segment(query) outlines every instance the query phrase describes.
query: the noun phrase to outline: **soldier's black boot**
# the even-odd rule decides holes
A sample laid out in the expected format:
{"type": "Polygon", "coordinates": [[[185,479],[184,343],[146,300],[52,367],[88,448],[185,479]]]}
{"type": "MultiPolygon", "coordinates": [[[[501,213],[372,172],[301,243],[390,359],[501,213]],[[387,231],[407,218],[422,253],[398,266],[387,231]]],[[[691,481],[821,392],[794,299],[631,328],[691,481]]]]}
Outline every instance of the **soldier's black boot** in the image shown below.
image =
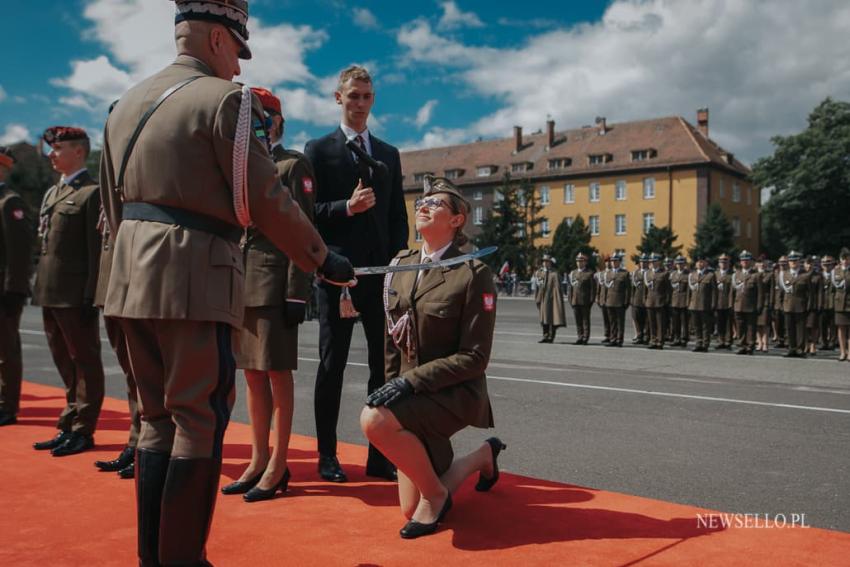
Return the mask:
{"type": "Polygon", "coordinates": [[[209,458],[172,458],[169,463],[162,500],[161,519],[159,529],[159,559],[163,566],[175,565],[186,566],[207,566],[212,565],[206,560],[205,547],[216,501],[221,465],[220,460],[209,458]]]}
{"type": "Polygon", "coordinates": [[[138,553],[140,567],[159,567],[158,551],[161,507],[162,496],[167,474],[170,457],[168,453],[138,448],[135,461],[136,467],[136,481],[138,553]]]}

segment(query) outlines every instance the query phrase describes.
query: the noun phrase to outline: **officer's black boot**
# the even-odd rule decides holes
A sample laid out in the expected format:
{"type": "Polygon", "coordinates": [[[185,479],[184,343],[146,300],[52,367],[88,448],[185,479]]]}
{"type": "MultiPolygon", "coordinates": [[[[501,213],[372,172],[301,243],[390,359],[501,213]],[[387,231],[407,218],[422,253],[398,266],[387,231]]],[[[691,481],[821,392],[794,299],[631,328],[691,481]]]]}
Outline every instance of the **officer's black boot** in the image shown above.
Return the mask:
{"type": "Polygon", "coordinates": [[[209,566],[205,556],[205,546],[209,531],[217,495],[221,464],[220,460],[209,458],[173,458],[170,462],[163,492],[161,518],[159,533],[159,556],[162,566],[209,566]]]}
{"type": "Polygon", "coordinates": [[[139,448],[136,455],[136,480],[138,551],[139,563],[140,567],[156,567],[160,565],[158,558],[160,520],[162,496],[167,474],[170,457],[168,453],[139,448]]]}

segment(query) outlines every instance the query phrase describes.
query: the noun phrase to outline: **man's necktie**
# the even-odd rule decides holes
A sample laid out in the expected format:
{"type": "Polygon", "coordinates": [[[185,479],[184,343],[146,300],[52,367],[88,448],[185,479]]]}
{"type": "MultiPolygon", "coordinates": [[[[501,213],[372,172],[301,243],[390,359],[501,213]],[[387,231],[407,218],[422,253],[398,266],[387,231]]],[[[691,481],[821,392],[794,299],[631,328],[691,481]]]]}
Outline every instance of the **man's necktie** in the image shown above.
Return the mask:
{"type": "MultiPolygon", "coordinates": [[[[371,187],[372,183],[372,179],[370,167],[363,160],[358,158],[358,163],[357,161],[359,175],[364,187],[371,187]]],[[[369,153],[366,147],[364,138],[358,134],[355,140],[364,152],[369,153]]]]}
{"type": "MultiPolygon", "coordinates": [[[[420,269],[417,273],[417,277],[414,283],[412,290],[412,295],[414,295],[418,287],[420,282],[427,274],[429,270],[420,269]]],[[[422,263],[425,264],[431,263],[432,261],[431,257],[426,256],[422,259],[422,263]]]]}

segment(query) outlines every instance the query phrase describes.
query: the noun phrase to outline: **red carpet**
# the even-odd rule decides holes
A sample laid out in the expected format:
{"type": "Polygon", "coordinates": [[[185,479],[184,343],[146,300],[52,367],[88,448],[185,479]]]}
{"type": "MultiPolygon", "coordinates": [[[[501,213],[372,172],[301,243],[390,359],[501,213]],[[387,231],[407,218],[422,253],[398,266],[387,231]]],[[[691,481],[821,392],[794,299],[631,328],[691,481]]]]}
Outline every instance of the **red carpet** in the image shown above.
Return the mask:
{"type": "MultiPolygon", "coordinates": [[[[439,534],[414,541],[402,541],[396,533],[402,524],[394,484],[367,481],[363,475],[366,447],[341,444],[340,457],[353,482],[341,485],[320,482],[315,471],[315,442],[310,438],[294,435],[289,455],[293,478],[288,495],[269,502],[246,504],[238,497],[219,497],[208,550],[210,560],[219,566],[261,565],[326,566],[488,565],[848,565],[850,534],[810,528],[779,529],[711,528],[698,525],[696,514],[710,511],[660,501],[506,474],[490,494],[475,493],[471,481],[455,496],[455,505],[439,534]]],[[[0,565],[126,566],[135,564],[135,513],[132,481],[120,481],[114,473],[98,473],[92,464],[95,459],[113,458],[125,443],[128,424],[125,401],[106,399],[93,452],[59,459],[31,449],[31,443],[54,436],[55,419],[65,400],[60,389],[26,383],[18,425],[0,429],[0,565]]],[[[250,454],[248,425],[232,424],[227,432],[222,482],[238,477],[250,454]]]]}

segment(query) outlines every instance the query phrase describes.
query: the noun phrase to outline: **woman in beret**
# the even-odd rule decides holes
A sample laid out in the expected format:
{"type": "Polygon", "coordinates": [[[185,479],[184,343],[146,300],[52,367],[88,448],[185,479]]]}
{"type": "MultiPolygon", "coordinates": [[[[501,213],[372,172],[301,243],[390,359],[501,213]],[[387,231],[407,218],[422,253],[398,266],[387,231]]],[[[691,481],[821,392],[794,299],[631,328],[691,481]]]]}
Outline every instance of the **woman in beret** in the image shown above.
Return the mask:
{"type": "MultiPolygon", "coordinates": [[[[400,507],[408,521],[400,531],[401,538],[410,539],[434,533],[452,505],[451,494],[471,475],[479,473],[476,491],[489,491],[499,478],[498,455],[506,446],[496,437],[488,439],[476,450],[455,460],[450,439],[453,434],[467,426],[492,427],[493,422],[485,375],[491,351],[496,312],[496,295],[491,270],[481,262],[471,261],[452,266],[426,270],[402,272],[386,278],[384,295],[388,329],[386,340],[386,384],[367,397],[367,406],[361,414],[361,426],[368,439],[397,466],[400,507]]],[[[467,239],[462,231],[470,210],[469,204],[450,182],[442,178],[428,178],[425,196],[416,203],[416,227],[424,241],[423,249],[402,251],[393,262],[400,264],[425,263],[458,256],[467,239]]]]}

